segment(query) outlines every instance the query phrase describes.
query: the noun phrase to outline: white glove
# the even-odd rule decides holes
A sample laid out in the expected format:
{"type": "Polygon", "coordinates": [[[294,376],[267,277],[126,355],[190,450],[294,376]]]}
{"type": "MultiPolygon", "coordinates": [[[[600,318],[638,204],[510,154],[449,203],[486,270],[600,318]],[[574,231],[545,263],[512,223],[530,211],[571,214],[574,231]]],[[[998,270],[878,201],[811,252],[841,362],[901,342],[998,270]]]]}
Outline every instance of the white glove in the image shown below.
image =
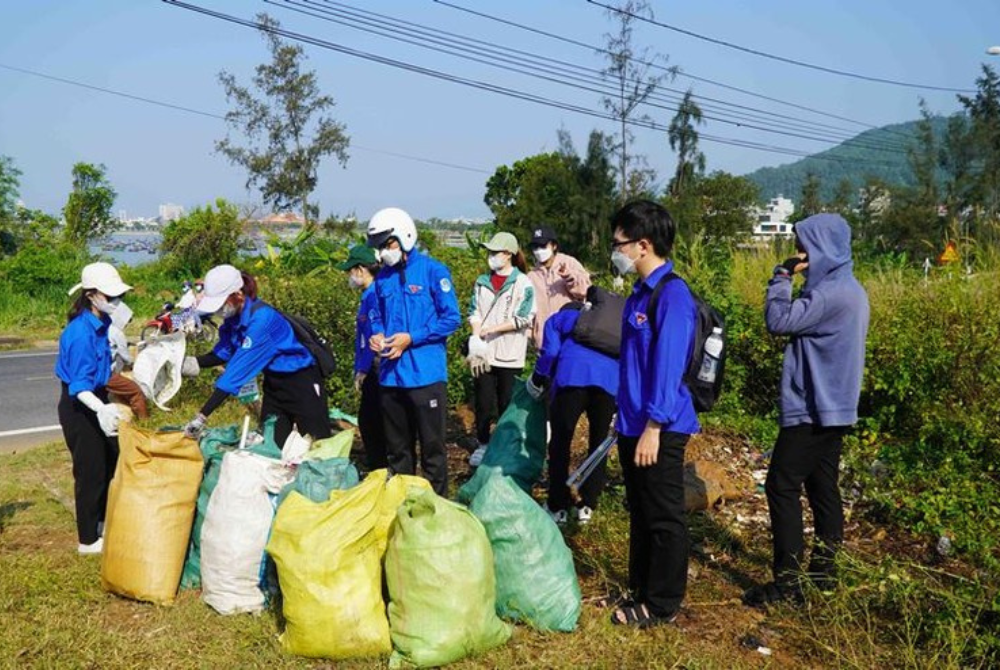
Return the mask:
{"type": "Polygon", "coordinates": [[[544,394],[544,386],[537,386],[533,383],[531,375],[525,381],[525,386],[528,393],[534,400],[539,400],[544,394]]]}
{"type": "Polygon", "coordinates": [[[183,430],[185,437],[197,440],[199,439],[204,429],[207,419],[203,414],[200,413],[186,425],[183,430]]]}
{"type": "Polygon", "coordinates": [[[485,358],[477,357],[470,357],[466,360],[468,360],[473,377],[476,378],[482,374],[490,371],[491,367],[489,363],[485,358]]]}
{"type": "Polygon", "coordinates": [[[489,346],[481,337],[474,335],[469,338],[469,349],[468,358],[471,359],[475,358],[488,359],[489,351],[489,346]]]}
{"type": "Polygon", "coordinates": [[[79,392],[76,397],[80,402],[93,411],[97,416],[100,427],[105,434],[110,437],[117,435],[119,422],[121,417],[119,410],[114,404],[107,404],[103,402],[91,391],[79,392]]]}
{"type": "Polygon", "coordinates": [[[182,363],[181,370],[181,377],[197,377],[200,373],[200,367],[196,357],[192,356],[185,356],[182,363]]]}

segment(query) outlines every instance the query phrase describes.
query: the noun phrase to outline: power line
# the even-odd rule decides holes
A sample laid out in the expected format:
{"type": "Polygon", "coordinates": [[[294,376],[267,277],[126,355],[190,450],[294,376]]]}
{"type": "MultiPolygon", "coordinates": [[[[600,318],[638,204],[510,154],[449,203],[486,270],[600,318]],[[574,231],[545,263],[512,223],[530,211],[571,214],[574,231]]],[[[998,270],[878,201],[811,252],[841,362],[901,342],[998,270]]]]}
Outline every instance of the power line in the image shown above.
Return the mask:
{"type": "MultiPolygon", "coordinates": [[[[434,51],[474,61],[510,72],[514,72],[606,96],[611,92],[601,71],[560,60],[432,28],[382,14],[347,8],[341,3],[330,0],[323,0],[325,7],[309,0],[286,0],[282,6],[271,0],[264,0],[269,4],[285,7],[298,13],[434,51]],[[528,61],[509,54],[521,54],[528,57],[528,61]],[[566,77],[582,84],[567,81],[566,77]],[[546,63],[555,63],[554,68],[546,63]]],[[[752,116],[740,116],[726,110],[719,111],[712,105],[703,106],[705,119],[764,132],[828,143],[840,143],[889,152],[902,153],[902,146],[858,138],[844,129],[834,128],[830,130],[785,123],[775,128],[772,121],[752,116]]],[[[676,113],[678,106],[667,107],[648,100],[643,104],[676,113]]],[[[650,97],[655,101],[679,102],[680,98],[670,99],[661,94],[650,97]]]]}
{"type": "MultiPolygon", "coordinates": [[[[135,101],[224,121],[226,116],[124,92],[93,85],[74,80],[0,63],[0,68],[16,72],[86,89],[135,101]]],[[[378,154],[386,155],[417,162],[484,174],[492,174],[492,171],[433,159],[390,151],[356,144],[352,142],[350,148],[378,154]]]]}
{"type": "Polygon", "coordinates": [[[694,32],[674,25],[668,24],[646,17],[594,0],[585,0],[590,4],[640,20],[644,22],[711,43],[754,55],[797,66],[836,75],[878,83],[918,89],[959,93],[975,93],[973,90],[912,83],[871,76],[809,63],[799,60],[772,54],[694,32]]]}
{"type": "MultiPolygon", "coordinates": [[[[343,45],[282,28],[265,28],[255,21],[244,19],[179,0],[162,0],[168,4],[258,31],[263,30],[290,39],[361,59],[419,74],[522,100],[607,120],[618,120],[611,115],[585,107],[506,87],[491,83],[467,78],[355,49],[343,45]]],[[[710,136],[703,136],[708,141],[790,155],[842,162],[891,165],[880,161],[861,160],[814,154],[789,148],[748,142],[744,140],[710,136]]],[[[666,130],[665,126],[649,121],[631,119],[627,122],[635,126],[661,131],[666,130]]]]}

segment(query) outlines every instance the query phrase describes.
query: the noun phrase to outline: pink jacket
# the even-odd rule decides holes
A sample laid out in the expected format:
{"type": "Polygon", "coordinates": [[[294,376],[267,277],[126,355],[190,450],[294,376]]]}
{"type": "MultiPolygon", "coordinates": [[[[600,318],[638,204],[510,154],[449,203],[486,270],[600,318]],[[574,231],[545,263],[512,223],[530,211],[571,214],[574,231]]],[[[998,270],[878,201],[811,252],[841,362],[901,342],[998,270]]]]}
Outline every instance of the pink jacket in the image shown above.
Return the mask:
{"type": "Polygon", "coordinates": [[[528,276],[535,288],[536,312],[532,335],[532,341],[539,350],[542,344],[543,330],[546,321],[550,315],[556,312],[564,305],[574,300],[585,300],[587,290],[591,284],[588,272],[578,260],[566,254],[556,253],[550,268],[538,265],[529,271],[528,276]]]}

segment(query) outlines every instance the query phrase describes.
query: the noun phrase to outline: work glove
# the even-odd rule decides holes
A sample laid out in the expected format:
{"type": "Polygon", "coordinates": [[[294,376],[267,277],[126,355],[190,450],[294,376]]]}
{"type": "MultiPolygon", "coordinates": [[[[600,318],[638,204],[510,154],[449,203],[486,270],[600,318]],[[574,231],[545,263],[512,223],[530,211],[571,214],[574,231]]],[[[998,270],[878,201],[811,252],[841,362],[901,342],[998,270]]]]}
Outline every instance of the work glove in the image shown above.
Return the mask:
{"type": "Polygon", "coordinates": [[[537,400],[541,399],[544,393],[544,379],[535,374],[534,374],[526,379],[525,386],[528,393],[533,399],[537,400]]]}
{"type": "Polygon", "coordinates": [[[489,350],[489,346],[481,337],[474,335],[469,338],[468,345],[468,358],[470,359],[475,358],[488,359],[489,350]]]}
{"type": "Polygon", "coordinates": [[[491,367],[487,359],[479,357],[473,357],[471,356],[467,359],[469,363],[471,372],[473,377],[476,378],[482,374],[490,371],[491,367]]]}
{"type": "Polygon", "coordinates": [[[184,377],[197,377],[200,373],[200,366],[195,356],[185,356],[182,363],[181,370],[181,375],[184,377]]]}
{"type": "Polygon", "coordinates": [[[199,440],[201,435],[204,430],[207,419],[203,414],[200,413],[183,428],[184,436],[195,440],[199,440]]]}
{"type": "Polygon", "coordinates": [[[794,256],[784,260],[779,267],[783,268],[786,273],[791,276],[795,274],[795,270],[799,265],[807,262],[807,260],[799,256],[794,256]]]}
{"type": "Polygon", "coordinates": [[[77,394],[77,400],[96,413],[101,430],[109,437],[117,436],[118,431],[118,426],[121,416],[118,407],[113,404],[102,402],[92,391],[85,391],[77,394]]]}

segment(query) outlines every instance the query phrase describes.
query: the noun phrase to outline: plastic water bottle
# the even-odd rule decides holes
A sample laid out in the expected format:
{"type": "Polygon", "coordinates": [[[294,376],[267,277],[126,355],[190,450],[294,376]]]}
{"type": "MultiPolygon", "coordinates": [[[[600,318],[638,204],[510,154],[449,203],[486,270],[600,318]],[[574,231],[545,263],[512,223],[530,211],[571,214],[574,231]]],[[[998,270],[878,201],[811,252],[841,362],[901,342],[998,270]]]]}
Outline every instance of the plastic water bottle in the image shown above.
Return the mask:
{"type": "Polygon", "coordinates": [[[722,329],[719,327],[714,327],[712,333],[706,340],[704,344],[704,355],[701,367],[697,376],[700,381],[710,384],[714,383],[717,377],[721,354],[723,348],[722,329]]]}

